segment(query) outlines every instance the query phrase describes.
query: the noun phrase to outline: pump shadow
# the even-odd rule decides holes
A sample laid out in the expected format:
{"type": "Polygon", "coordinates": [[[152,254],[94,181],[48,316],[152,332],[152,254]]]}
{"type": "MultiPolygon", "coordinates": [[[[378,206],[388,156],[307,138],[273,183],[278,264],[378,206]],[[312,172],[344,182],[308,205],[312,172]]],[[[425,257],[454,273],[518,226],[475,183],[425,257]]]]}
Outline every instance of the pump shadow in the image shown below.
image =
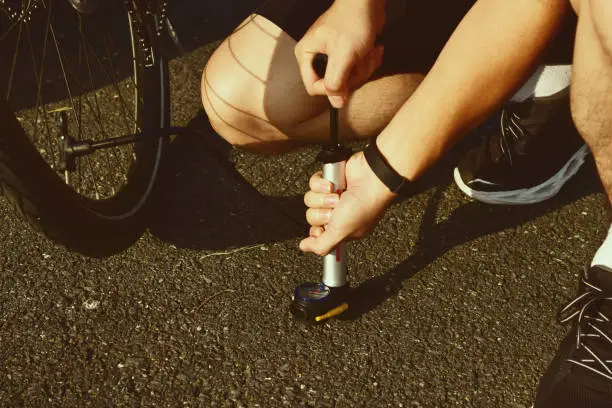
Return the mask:
{"type": "Polygon", "coordinates": [[[419,230],[417,243],[413,252],[408,258],[384,274],[371,278],[352,290],[350,309],[339,318],[349,320],[356,320],[396,295],[402,289],[404,281],[410,278],[450,250],[455,247],[475,239],[526,223],[546,214],[557,210],[587,195],[603,191],[592,159],[587,161],[584,167],[564,188],[556,197],[545,202],[528,206],[496,206],[473,201],[457,209],[448,219],[441,223],[436,223],[436,214],[446,186],[439,186],[424,211],[423,219],[419,230]],[[483,223],[483,216],[487,218],[483,223]]]}

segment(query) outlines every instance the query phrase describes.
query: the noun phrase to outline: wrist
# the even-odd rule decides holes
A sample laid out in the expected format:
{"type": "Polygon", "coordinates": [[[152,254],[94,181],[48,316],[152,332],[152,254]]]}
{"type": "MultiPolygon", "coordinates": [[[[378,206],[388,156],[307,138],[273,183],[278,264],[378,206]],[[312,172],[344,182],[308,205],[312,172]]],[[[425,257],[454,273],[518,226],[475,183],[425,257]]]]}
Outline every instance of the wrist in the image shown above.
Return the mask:
{"type": "Polygon", "coordinates": [[[373,139],[366,147],[363,151],[364,157],[370,169],[390,192],[397,195],[401,194],[406,191],[410,184],[410,180],[406,178],[401,174],[390,164],[388,160],[379,148],[377,143],[377,139],[373,139]]]}
{"type": "Polygon", "coordinates": [[[386,208],[397,198],[398,194],[391,192],[387,186],[382,182],[369,165],[364,155],[363,151],[355,153],[354,157],[362,170],[362,173],[367,181],[368,189],[377,199],[382,207],[386,208]]]}
{"type": "Polygon", "coordinates": [[[395,132],[392,135],[387,129],[376,138],[377,147],[391,168],[403,177],[411,181],[415,181],[422,173],[426,167],[423,157],[427,156],[429,147],[425,141],[414,144],[415,140],[408,135],[401,135],[395,132]]]}

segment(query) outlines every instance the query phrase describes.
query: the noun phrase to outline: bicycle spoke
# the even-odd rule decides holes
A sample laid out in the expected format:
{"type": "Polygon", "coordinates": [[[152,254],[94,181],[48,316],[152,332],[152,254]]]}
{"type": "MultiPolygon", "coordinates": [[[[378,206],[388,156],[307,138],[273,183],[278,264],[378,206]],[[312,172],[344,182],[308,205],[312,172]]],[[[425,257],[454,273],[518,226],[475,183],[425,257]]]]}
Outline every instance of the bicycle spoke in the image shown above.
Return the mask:
{"type": "MultiPolygon", "coordinates": [[[[79,44],[78,51],[78,59],[77,74],[78,72],[77,78],[80,77],[82,66],[83,55],[86,51],[80,42],[79,44]]],[[[78,114],[82,119],[82,111],[83,97],[84,90],[81,85],[81,89],[79,93],[79,110],[78,114]]],[[[77,133],[77,140],[82,140],[82,135],[83,129],[82,124],[82,120],[78,122],[77,133]]],[[[79,29],[82,22],[80,15],[79,17],[79,29]]],[[[80,80],[79,83],[80,86],[80,80]]]]}
{"type": "MultiPolygon", "coordinates": [[[[107,79],[114,84],[117,84],[114,80],[111,76],[111,75],[105,67],[103,62],[99,55],[98,55],[90,44],[91,54],[95,57],[96,61],[99,65],[101,67],[102,71],[107,79]]],[[[136,121],[134,117],[131,117],[130,120],[134,122],[136,125],[136,121]]],[[[129,110],[127,110],[127,103],[125,107],[129,115],[129,110]]],[[[86,37],[82,40],[86,41],[86,37]]],[[[128,132],[132,131],[128,128],[128,132]]]]}
{"type": "MultiPolygon", "coordinates": [[[[81,176],[81,161],[77,160],[75,164],[75,179],[78,179],[78,181],[74,183],[74,187],[78,193],[80,193],[83,180],[81,176]]],[[[84,50],[79,42],[78,55],[78,61],[77,70],[78,76],[80,76],[82,67],[82,63],[84,50]]],[[[83,97],[84,91],[81,86],[79,94],[79,109],[78,116],[83,119],[83,97]]],[[[83,125],[82,127],[83,120],[78,122],[77,131],[77,140],[83,140],[83,125]]],[[[81,24],[81,18],[79,18],[79,24],[81,24]]]]}
{"type": "MultiPolygon", "coordinates": [[[[57,53],[58,58],[62,72],[63,78],[67,89],[68,95],[72,108],[76,115],[76,111],[72,94],[68,81],[68,79],[63,60],[61,54],[59,50],[59,46],[55,32],[53,26],[51,26],[51,32],[57,53]]],[[[95,191],[96,199],[99,200],[100,198],[100,190],[99,186],[94,177],[90,177],[93,183],[95,191]]],[[[85,161],[91,172],[93,173],[93,166],[91,162],[90,156],[85,156],[85,161]]],[[[77,122],[77,126],[81,126],[80,122],[80,118],[75,118],[77,122]]],[[[93,91],[94,95],[95,97],[95,91],[93,91]]],[[[51,4],[52,0],[48,3],[51,4]]],[[[87,97],[84,98],[88,101],[87,97]]]]}
{"type": "MultiPolygon", "coordinates": [[[[154,167],[159,159],[146,145],[142,150],[130,144],[111,147],[68,155],[67,170],[57,168],[65,146],[60,139],[60,128],[55,122],[57,113],[67,114],[67,130],[68,142],[108,140],[121,135],[137,133],[144,127],[141,121],[155,119],[143,117],[142,105],[150,99],[152,104],[160,102],[155,92],[143,95],[140,83],[144,57],[137,45],[138,34],[132,24],[131,16],[123,9],[124,28],[120,28],[115,19],[118,9],[103,7],[96,14],[85,15],[78,12],[65,0],[15,0],[10,3],[12,8],[21,14],[29,10],[35,10],[35,14],[4,17],[4,7],[0,11],[3,26],[0,39],[5,57],[2,61],[2,96],[9,100],[32,145],[51,169],[78,194],[93,201],[118,198],[118,202],[128,201],[132,207],[122,214],[130,215],[129,211],[137,210],[145,201],[130,203],[139,194],[149,195],[151,184],[136,188],[150,176],[151,181],[156,167],[150,168],[149,158],[155,158],[154,167]],[[125,187],[130,194],[120,194],[125,187]],[[7,38],[7,25],[11,34],[7,38]],[[148,190],[140,192],[143,187],[148,190]]],[[[158,86],[153,72],[147,86],[158,86]]],[[[93,207],[97,211],[108,211],[104,205],[93,207]]],[[[152,148],[159,142],[151,139],[152,148]]]]}
{"type": "MultiPolygon", "coordinates": [[[[4,34],[1,38],[0,36],[0,41],[3,41],[17,25],[23,23],[22,19],[20,18],[11,25],[6,30],[4,34]]],[[[28,12],[31,5],[31,1],[28,1],[28,7],[24,9],[23,10],[24,14],[28,12]]]]}
{"type": "MultiPolygon", "coordinates": [[[[127,108],[127,103],[126,103],[120,88],[117,82],[118,79],[116,75],[116,71],[108,44],[109,37],[105,36],[103,39],[104,46],[110,67],[110,72],[115,74],[110,79],[114,88],[117,93],[121,109],[123,119],[126,131],[128,134],[133,130],[138,130],[138,125],[134,117],[127,108]]],[[[122,170],[123,178],[127,182],[127,170],[123,161],[119,158],[117,159],[122,170]]],[[[121,148],[115,148],[114,151],[117,154],[123,153],[122,152],[121,148]]],[[[103,70],[106,71],[102,65],[103,70]]]]}
{"type": "MultiPolygon", "coordinates": [[[[57,53],[58,61],[59,62],[68,95],[73,111],[77,112],[76,111],[72,94],[68,81],[67,74],[64,67],[64,63],[59,49],[59,46],[53,25],[50,25],[50,32],[52,36],[55,47],[57,53]]],[[[49,9],[51,9],[51,5],[53,0],[49,0],[49,9]]],[[[79,118],[77,118],[77,124],[80,126],[78,123],[79,118]]]]}
{"type": "MultiPolygon", "coordinates": [[[[126,109],[127,106],[124,99],[120,88],[117,82],[117,78],[115,74],[111,80],[112,84],[114,88],[117,93],[120,104],[122,108],[123,118],[124,124],[126,128],[126,132],[129,133],[132,126],[130,126],[129,120],[134,121],[133,117],[129,118],[125,115],[130,113],[126,109]]],[[[110,73],[117,73],[112,60],[112,56],[108,47],[107,36],[103,40],[106,53],[110,66],[110,73]]]]}
{"type": "Polygon", "coordinates": [[[38,83],[36,101],[35,108],[34,129],[32,139],[36,144],[37,137],[39,106],[41,99],[41,93],[42,85],[46,63],[46,53],[48,41],[48,34],[51,21],[51,8],[49,7],[47,16],[47,20],[44,37],[42,54],[41,59],[41,68],[38,77],[38,83]]]}
{"type": "MultiPolygon", "coordinates": [[[[97,97],[94,90],[93,95],[94,101],[98,110],[97,114],[91,105],[91,102],[89,102],[89,98],[86,97],[86,99],[98,126],[100,131],[104,138],[108,138],[104,130],[102,125],[102,121],[98,102],[97,97]]],[[[88,54],[86,45],[85,47],[85,52],[88,69],[89,79],[92,89],[95,89],[93,82],[93,78],[88,60],[87,54],[88,54]]],[[[120,159],[113,155],[124,173],[124,175],[127,171],[123,165],[120,159]]],[[[114,169],[110,162],[109,155],[110,154],[106,154],[105,157],[109,170],[114,169]]]]}
{"type": "MultiPolygon", "coordinates": [[[[99,129],[99,131],[103,138],[109,138],[104,129],[101,121],[94,107],[86,94],[82,94],[83,98],[85,101],[85,105],[89,108],[95,120],[94,121],[99,129]]],[[[90,173],[88,178],[92,183],[96,191],[96,196],[98,200],[99,198],[100,189],[94,175],[93,167],[91,163],[90,154],[84,157],[85,161],[90,173]]],[[[94,100],[95,98],[95,91],[91,91],[94,93],[94,100]]]]}
{"type": "Polygon", "coordinates": [[[23,31],[23,22],[19,25],[19,29],[12,63],[11,70],[9,76],[9,80],[7,89],[6,100],[10,100],[10,94],[11,94],[15,71],[20,47],[22,31],[23,31]]]}
{"type": "MultiPolygon", "coordinates": [[[[26,25],[26,34],[28,38],[29,45],[32,62],[33,71],[35,79],[38,79],[39,77],[35,54],[34,47],[32,41],[32,35],[28,25],[26,25]]],[[[49,153],[54,160],[55,156],[56,152],[51,142],[52,138],[47,119],[45,121],[45,128],[48,136],[45,140],[47,147],[49,153]]],[[[44,99],[41,94],[40,97],[42,104],[42,108],[44,117],[47,118],[48,114],[46,110],[46,106],[44,102],[44,99]]],[[[59,157],[59,150],[56,151],[59,157]]]]}
{"type": "MultiPolygon", "coordinates": [[[[92,47],[87,47],[88,42],[84,33],[81,30],[81,35],[83,47],[85,50],[85,59],[87,67],[89,78],[90,84],[92,89],[96,89],[93,83],[93,77],[91,69],[91,65],[89,59],[89,54],[88,49],[92,48],[91,52],[95,54],[95,53],[92,47]]],[[[118,159],[114,153],[113,155],[115,158],[122,170],[124,175],[124,179],[126,179],[125,175],[127,171],[119,157],[118,159]]],[[[113,171],[114,168],[111,163],[109,157],[110,153],[105,155],[104,154],[109,171],[113,171]]],[[[94,100],[99,111],[99,107],[97,97],[94,91],[94,100]]],[[[101,120],[101,115],[102,114],[98,113],[99,119],[97,120],[101,120]]],[[[119,149],[113,149],[115,151],[119,149]]]]}

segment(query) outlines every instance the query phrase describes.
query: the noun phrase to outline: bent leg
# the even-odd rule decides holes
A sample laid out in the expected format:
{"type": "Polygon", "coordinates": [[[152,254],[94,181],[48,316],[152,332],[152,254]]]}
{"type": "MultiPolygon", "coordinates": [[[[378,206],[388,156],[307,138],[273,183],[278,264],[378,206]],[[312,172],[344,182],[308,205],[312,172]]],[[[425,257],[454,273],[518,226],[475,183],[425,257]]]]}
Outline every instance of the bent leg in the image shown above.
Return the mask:
{"type": "Polygon", "coordinates": [[[583,0],[572,2],[579,13],[579,18],[575,51],[573,81],[571,95],[572,115],[577,128],[591,149],[596,162],[599,174],[610,201],[612,204],[612,3],[608,0],[583,0]]]}
{"type": "MultiPolygon", "coordinates": [[[[253,14],[213,53],[205,68],[202,79],[202,97],[204,107],[214,129],[232,144],[263,153],[276,153],[307,143],[323,143],[329,138],[328,105],[325,98],[309,96],[305,91],[294,54],[295,40],[267,18],[253,14]]],[[[420,82],[422,76],[418,74],[396,74],[371,81],[353,92],[340,118],[341,134],[345,141],[366,138],[375,134],[383,128],[420,82]]]]}

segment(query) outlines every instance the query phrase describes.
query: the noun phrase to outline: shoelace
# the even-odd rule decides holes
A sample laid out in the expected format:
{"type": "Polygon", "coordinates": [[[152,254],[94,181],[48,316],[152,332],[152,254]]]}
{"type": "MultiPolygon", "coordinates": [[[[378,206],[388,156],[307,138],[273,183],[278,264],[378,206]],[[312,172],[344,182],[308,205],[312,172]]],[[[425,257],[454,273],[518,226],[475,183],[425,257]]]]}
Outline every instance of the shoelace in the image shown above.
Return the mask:
{"type": "Polygon", "coordinates": [[[602,323],[610,323],[610,319],[599,310],[591,310],[594,306],[598,306],[601,302],[608,301],[612,301],[612,296],[603,293],[603,291],[583,278],[582,282],[588,289],[583,293],[565,306],[558,314],[558,321],[563,324],[568,322],[575,318],[577,319],[576,350],[584,349],[591,358],[576,359],[570,358],[567,361],[587,369],[612,381],[612,360],[600,358],[586,342],[586,340],[595,339],[602,339],[607,342],[610,347],[612,347],[612,338],[603,331],[598,325],[602,323]],[[595,315],[589,314],[595,311],[595,315]]]}
{"type": "Polygon", "coordinates": [[[500,138],[500,146],[502,154],[507,157],[511,166],[513,163],[511,146],[515,146],[515,143],[525,138],[527,132],[520,123],[521,117],[507,108],[501,111],[500,120],[501,137],[500,138]]]}

